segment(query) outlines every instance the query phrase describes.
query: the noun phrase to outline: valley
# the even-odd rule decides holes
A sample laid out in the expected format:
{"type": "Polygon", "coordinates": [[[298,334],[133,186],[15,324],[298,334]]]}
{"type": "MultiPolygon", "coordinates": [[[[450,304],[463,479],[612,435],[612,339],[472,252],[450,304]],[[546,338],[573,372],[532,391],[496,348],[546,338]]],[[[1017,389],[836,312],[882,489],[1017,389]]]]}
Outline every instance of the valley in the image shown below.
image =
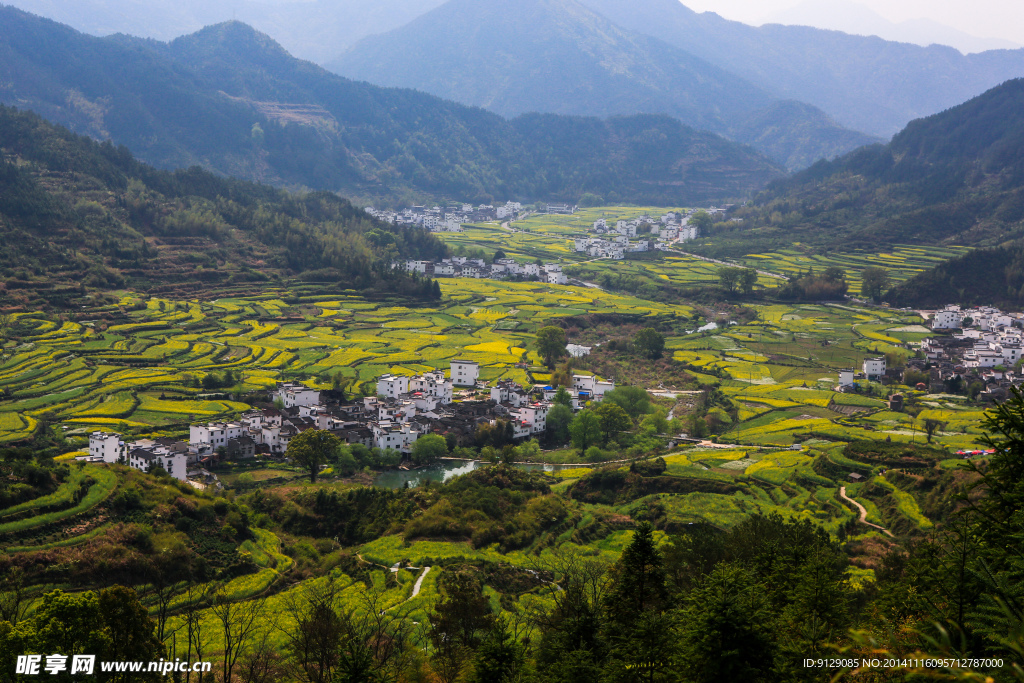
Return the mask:
{"type": "Polygon", "coordinates": [[[97,680],[106,683],[660,683],[1022,680],[1024,474],[1024,49],[968,54],[798,26],[747,26],[667,0],[416,0],[235,3],[251,28],[214,3],[16,0],[73,26],[0,5],[0,683],[97,680]]]}

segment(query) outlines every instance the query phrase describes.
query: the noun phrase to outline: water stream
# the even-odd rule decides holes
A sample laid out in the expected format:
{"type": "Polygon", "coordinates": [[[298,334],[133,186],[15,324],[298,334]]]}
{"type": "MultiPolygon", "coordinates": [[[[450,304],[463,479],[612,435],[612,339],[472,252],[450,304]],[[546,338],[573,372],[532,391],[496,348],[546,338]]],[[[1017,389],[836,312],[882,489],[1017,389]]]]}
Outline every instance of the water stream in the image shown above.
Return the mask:
{"type": "MultiPolygon", "coordinates": [[[[380,473],[374,478],[373,485],[388,488],[401,488],[407,484],[411,487],[419,486],[425,481],[445,482],[456,476],[467,473],[488,464],[482,461],[472,460],[445,460],[440,463],[413,470],[391,470],[380,473]]],[[[547,464],[519,464],[515,466],[527,470],[539,470],[550,472],[565,469],[572,469],[574,466],[547,464]]]]}

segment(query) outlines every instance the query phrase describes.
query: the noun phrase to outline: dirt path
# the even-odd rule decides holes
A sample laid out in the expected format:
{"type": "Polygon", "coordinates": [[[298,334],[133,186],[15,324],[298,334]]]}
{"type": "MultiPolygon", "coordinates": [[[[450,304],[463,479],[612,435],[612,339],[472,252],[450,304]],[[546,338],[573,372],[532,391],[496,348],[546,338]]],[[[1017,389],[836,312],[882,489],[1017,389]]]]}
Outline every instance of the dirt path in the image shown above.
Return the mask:
{"type": "Polygon", "coordinates": [[[846,495],[846,486],[840,486],[840,497],[848,502],[858,509],[859,513],[859,522],[882,531],[891,537],[894,537],[892,533],[883,527],[866,521],[867,512],[863,505],[846,495]]]}
{"type": "Polygon", "coordinates": [[[418,578],[414,585],[413,590],[409,599],[410,600],[416,597],[420,591],[423,581],[428,573],[432,567],[426,566],[421,574],[418,578]]]}

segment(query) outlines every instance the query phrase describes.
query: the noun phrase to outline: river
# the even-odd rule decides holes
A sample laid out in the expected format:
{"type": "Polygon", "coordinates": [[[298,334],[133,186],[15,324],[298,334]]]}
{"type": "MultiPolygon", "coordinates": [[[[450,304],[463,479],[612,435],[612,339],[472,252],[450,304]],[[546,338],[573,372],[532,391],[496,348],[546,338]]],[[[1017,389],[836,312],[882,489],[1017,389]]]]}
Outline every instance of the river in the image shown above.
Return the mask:
{"type": "MultiPolygon", "coordinates": [[[[425,481],[445,482],[454,477],[470,472],[479,467],[486,466],[486,462],[475,460],[445,460],[440,463],[413,470],[391,470],[380,473],[374,478],[373,485],[392,489],[401,488],[407,484],[411,487],[419,486],[425,481]]],[[[549,472],[564,469],[571,469],[579,465],[527,464],[517,464],[516,467],[527,470],[540,470],[549,472]]]]}

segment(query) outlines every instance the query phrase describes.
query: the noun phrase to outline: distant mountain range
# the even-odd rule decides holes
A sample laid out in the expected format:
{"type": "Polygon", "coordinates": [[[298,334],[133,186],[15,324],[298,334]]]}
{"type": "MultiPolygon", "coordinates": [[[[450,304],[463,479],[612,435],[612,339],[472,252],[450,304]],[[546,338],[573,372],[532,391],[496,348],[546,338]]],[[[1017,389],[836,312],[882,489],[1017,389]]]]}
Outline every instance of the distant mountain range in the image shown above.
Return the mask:
{"type": "Polygon", "coordinates": [[[789,168],[802,168],[819,159],[833,157],[878,139],[837,126],[826,114],[809,105],[781,101],[772,94],[692,54],[644,34],[625,30],[575,0],[519,0],[512,10],[505,0],[452,0],[390,33],[365,39],[328,67],[343,75],[382,85],[413,88],[510,116],[533,111],[598,116],[650,113],[669,114],[694,127],[709,130],[751,145],[789,168]]]}
{"type": "Polygon", "coordinates": [[[1024,238],[1024,130],[1024,79],[1014,79],[946,112],[912,122],[887,145],[872,145],[831,162],[822,161],[795,175],[776,182],[736,214],[745,220],[733,230],[724,230],[692,245],[694,249],[721,255],[759,252],[798,243],[821,250],[862,249],[869,252],[897,243],[965,245],[979,247],[996,246],[1024,238]]]}
{"type": "Polygon", "coordinates": [[[934,114],[972,98],[1009,79],[1024,76],[1024,50],[996,50],[964,56],[952,48],[940,46],[922,47],[807,27],[774,25],[755,27],[725,19],[711,12],[698,14],[675,0],[580,0],[584,4],[625,29],[649,35],[683,49],[766,90],[781,99],[795,99],[818,107],[844,127],[887,138],[914,119],[934,114]]]}
{"type": "Polygon", "coordinates": [[[930,19],[919,18],[896,22],[890,21],[864,4],[842,0],[806,0],[798,5],[763,17],[760,23],[807,26],[865,36],[877,36],[889,41],[901,42],[924,46],[935,44],[953,47],[965,54],[995,49],[1017,49],[1022,47],[1020,42],[980,37],[930,19]]]}
{"type": "Polygon", "coordinates": [[[92,35],[103,36],[120,33],[166,41],[195,32],[205,27],[229,21],[240,21],[270,35],[292,54],[302,59],[322,63],[337,56],[340,52],[364,37],[397,28],[441,4],[445,0],[8,0],[7,4],[55,20],[92,35]]]}
{"type": "Polygon", "coordinates": [[[509,121],[495,114],[409,90],[386,89],[342,78],[291,56],[267,36],[237,22],[218,25],[168,43],[121,36],[95,38],[11,8],[0,8],[0,102],[33,110],[80,133],[125,144],[142,159],[165,169],[197,164],[224,174],[286,186],[333,190],[365,201],[410,201],[432,195],[474,200],[515,197],[575,201],[588,191],[615,201],[685,204],[743,196],[782,175],[784,170],[753,150],[685,126],[667,116],[638,116],[609,119],[531,115],[509,121]]]}

